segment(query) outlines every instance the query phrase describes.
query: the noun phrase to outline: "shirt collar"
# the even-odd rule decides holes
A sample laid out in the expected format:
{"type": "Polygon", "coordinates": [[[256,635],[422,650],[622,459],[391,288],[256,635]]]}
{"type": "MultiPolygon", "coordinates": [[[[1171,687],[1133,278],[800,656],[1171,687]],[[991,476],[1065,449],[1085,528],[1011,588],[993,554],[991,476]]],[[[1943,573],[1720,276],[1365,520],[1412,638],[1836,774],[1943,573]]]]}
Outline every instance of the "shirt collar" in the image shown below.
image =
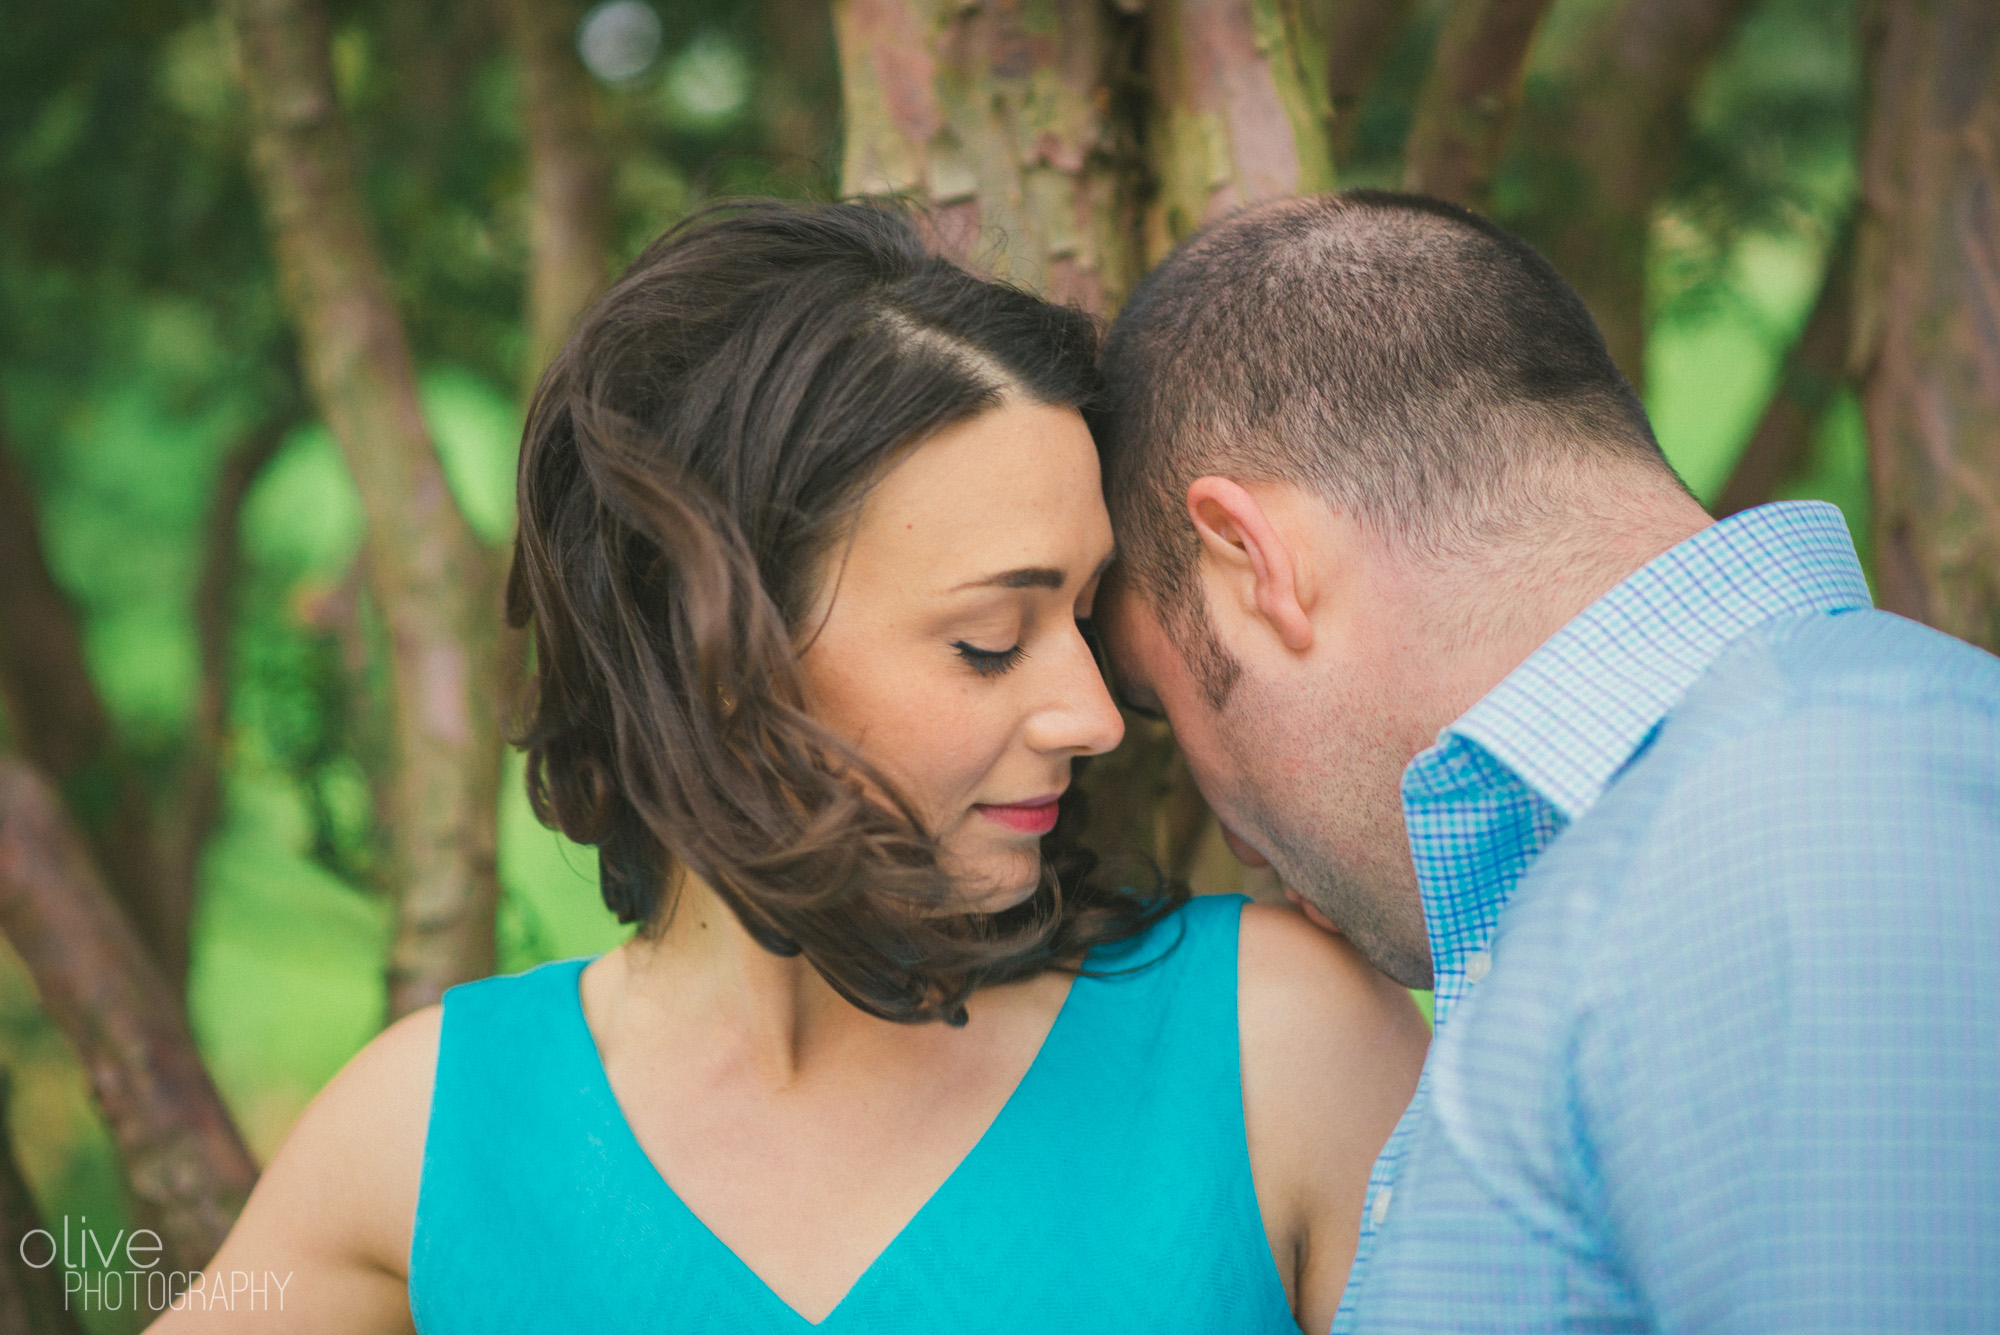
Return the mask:
{"type": "Polygon", "coordinates": [[[1822,501],[1774,503],[1741,512],[1686,539],[1632,574],[1571,620],[1446,730],[1482,748],[1573,822],[1589,810],[1654,729],[1729,643],[1758,624],[1789,615],[1867,608],[1873,604],[1845,522],[1838,508],[1822,501]]]}

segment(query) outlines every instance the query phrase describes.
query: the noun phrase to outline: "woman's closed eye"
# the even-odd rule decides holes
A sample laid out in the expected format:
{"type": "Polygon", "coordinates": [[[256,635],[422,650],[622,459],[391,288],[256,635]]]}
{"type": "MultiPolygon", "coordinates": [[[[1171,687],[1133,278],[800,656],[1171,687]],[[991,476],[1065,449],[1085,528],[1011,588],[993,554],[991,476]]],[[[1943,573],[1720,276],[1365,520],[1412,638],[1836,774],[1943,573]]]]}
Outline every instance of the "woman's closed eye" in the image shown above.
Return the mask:
{"type": "Polygon", "coordinates": [[[959,654],[976,672],[985,677],[997,676],[1011,670],[1024,656],[1025,650],[1019,643],[1002,650],[983,649],[961,640],[954,642],[952,646],[959,654]]]}

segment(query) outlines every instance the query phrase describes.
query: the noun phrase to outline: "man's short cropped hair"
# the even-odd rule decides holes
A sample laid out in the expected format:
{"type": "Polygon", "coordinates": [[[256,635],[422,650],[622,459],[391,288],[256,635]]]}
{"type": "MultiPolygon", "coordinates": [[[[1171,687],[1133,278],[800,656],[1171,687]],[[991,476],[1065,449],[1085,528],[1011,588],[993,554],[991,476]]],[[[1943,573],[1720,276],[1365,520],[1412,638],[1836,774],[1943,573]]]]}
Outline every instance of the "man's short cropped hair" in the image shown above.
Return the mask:
{"type": "Polygon", "coordinates": [[[1420,554],[1445,556],[1474,549],[1524,522],[1537,493],[1567,470],[1612,457],[1647,463],[1670,475],[1636,392],[1614,363],[1585,304],[1547,261],[1521,240],[1469,211],[1424,197],[1358,190],[1265,204],[1222,220],[1192,237],[1142,281],[1115,321],[1103,349],[1107,396],[1094,418],[1124,580],[1151,601],[1219,708],[1237,668],[1214,639],[1193,573],[1199,545],[1184,506],[1189,483],[1208,474],[1302,486],[1420,554]]]}

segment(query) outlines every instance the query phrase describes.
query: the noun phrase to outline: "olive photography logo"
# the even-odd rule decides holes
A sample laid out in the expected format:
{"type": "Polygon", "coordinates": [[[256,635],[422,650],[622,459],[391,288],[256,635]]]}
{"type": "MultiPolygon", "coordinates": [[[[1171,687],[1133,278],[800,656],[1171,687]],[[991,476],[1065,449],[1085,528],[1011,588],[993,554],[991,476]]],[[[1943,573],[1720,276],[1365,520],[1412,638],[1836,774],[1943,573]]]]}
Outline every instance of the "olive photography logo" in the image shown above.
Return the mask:
{"type": "Polygon", "coordinates": [[[205,1310],[284,1310],[285,1290],[293,1275],[288,1270],[281,1278],[273,1271],[231,1271],[208,1274],[160,1269],[163,1243],[152,1229],[121,1229],[108,1240],[88,1226],[87,1215],[74,1222],[64,1215],[60,1238],[44,1227],[23,1234],[17,1250],[23,1264],[37,1271],[61,1264],[65,1308],[82,1311],[179,1310],[192,1306],[205,1310]]]}

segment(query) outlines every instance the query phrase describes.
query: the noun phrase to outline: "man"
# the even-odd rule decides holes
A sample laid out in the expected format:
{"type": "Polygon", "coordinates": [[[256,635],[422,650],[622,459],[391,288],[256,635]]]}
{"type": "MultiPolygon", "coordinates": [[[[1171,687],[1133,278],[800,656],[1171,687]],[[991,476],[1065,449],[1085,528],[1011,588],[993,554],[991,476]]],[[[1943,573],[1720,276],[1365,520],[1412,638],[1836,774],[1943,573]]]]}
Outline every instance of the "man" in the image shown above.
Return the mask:
{"type": "Polygon", "coordinates": [[[1639,403],[1574,292],[1523,243],[1461,209],[1411,197],[1353,192],[1265,206],[1210,227],[1142,283],[1108,337],[1101,444],[1122,569],[1102,611],[1114,669],[1134,705],[1161,707],[1238,855],[1272,864],[1305,909],[1406,986],[1435,989],[1436,1036],[1422,1086],[1378,1163],[1338,1331],[2000,1331],[2000,660],[1873,609],[1839,512],[1818,502],[1771,505],[1713,524],[1663,460],[1639,403]]]}

